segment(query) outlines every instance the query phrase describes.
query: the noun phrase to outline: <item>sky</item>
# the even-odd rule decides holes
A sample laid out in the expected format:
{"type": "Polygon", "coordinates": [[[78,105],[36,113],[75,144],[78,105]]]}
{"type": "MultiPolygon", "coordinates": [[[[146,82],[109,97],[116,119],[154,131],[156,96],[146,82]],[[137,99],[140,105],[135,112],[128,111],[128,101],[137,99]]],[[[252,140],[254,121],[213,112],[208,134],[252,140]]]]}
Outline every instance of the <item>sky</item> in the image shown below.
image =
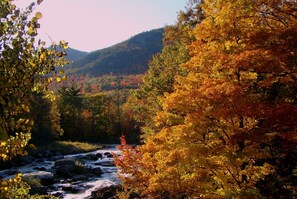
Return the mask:
{"type": "MultiPolygon", "coordinates": [[[[184,10],[186,4],[186,0],[44,0],[42,4],[38,6],[34,12],[41,12],[43,16],[40,20],[41,27],[38,31],[38,37],[44,41],[50,46],[51,40],[57,42],[64,40],[68,42],[70,47],[79,50],[88,52],[108,47],[128,39],[133,36],[142,32],[174,24],[177,19],[177,15],[180,10],[184,10]]],[[[32,0],[14,0],[15,4],[20,7],[31,4],[32,0]]]]}

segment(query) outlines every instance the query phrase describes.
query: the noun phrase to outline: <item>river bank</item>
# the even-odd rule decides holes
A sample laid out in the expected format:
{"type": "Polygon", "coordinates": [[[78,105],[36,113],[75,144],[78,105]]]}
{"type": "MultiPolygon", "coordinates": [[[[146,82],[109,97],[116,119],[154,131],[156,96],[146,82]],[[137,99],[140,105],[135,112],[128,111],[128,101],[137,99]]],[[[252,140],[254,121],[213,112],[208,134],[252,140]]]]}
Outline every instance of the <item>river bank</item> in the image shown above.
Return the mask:
{"type": "Polygon", "coordinates": [[[103,144],[99,144],[82,142],[62,141],[56,141],[52,142],[48,143],[50,144],[40,145],[36,146],[31,144],[32,145],[27,146],[25,149],[28,154],[25,156],[21,156],[17,157],[12,160],[4,162],[0,162],[0,170],[8,169],[13,167],[17,167],[25,165],[37,159],[53,157],[54,156],[67,155],[79,153],[84,153],[94,151],[105,147],[105,145],[103,144]]]}

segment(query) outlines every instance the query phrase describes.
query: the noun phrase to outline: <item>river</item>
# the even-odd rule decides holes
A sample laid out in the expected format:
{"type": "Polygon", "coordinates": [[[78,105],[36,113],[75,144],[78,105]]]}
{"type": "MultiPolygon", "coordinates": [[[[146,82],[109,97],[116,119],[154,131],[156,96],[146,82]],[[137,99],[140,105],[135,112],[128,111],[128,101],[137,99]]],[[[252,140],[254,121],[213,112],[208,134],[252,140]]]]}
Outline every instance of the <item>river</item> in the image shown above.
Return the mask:
{"type": "MultiPolygon", "coordinates": [[[[118,169],[113,163],[113,157],[111,157],[111,153],[120,154],[120,151],[116,149],[116,145],[112,145],[102,149],[91,152],[61,156],[58,158],[63,159],[76,159],[83,160],[85,168],[92,170],[100,168],[102,174],[97,176],[93,175],[87,178],[82,180],[64,179],[54,180],[56,181],[46,188],[48,193],[54,195],[59,196],[59,198],[72,199],[82,199],[86,198],[91,195],[92,191],[95,191],[101,188],[119,184],[119,181],[116,176],[118,169]],[[100,158],[96,159],[89,159],[85,157],[94,157],[100,155],[100,158]]],[[[36,173],[42,173],[54,176],[55,171],[54,170],[55,161],[48,158],[38,159],[27,165],[6,170],[0,171],[0,175],[6,179],[14,177],[14,173],[21,173],[25,176],[30,175],[36,173]],[[43,167],[42,171],[39,170],[43,167]]]]}

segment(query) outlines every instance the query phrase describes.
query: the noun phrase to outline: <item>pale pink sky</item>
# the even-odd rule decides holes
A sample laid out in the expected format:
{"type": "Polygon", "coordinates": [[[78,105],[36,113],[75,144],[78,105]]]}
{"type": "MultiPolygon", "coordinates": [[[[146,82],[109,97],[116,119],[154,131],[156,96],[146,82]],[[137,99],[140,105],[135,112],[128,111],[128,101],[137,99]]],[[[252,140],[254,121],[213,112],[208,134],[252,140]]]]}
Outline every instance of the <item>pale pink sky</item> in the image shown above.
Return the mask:
{"type": "MultiPolygon", "coordinates": [[[[43,17],[40,21],[41,27],[38,32],[39,38],[50,44],[49,34],[53,41],[65,40],[69,42],[70,47],[84,51],[92,51],[107,47],[125,40],[141,32],[173,24],[176,20],[178,11],[183,10],[186,4],[186,0],[46,0],[35,10],[42,12],[43,17]]],[[[29,5],[32,0],[15,0],[14,2],[20,6],[29,5]]]]}

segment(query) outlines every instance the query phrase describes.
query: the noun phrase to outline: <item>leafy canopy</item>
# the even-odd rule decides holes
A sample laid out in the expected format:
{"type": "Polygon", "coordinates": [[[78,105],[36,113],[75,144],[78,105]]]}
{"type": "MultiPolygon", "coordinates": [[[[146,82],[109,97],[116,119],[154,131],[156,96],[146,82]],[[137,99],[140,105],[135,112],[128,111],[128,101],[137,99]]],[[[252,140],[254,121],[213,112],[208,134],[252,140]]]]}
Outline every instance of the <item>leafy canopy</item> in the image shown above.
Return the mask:
{"type": "MultiPolygon", "coordinates": [[[[56,67],[61,66],[67,63],[63,57],[66,53],[62,50],[57,52],[55,43],[50,49],[45,47],[45,42],[40,41],[36,41],[37,30],[40,26],[39,19],[42,18],[42,14],[38,12],[34,14],[33,11],[37,4],[41,4],[41,0],[34,2],[25,9],[21,10],[14,5],[12,0],[1,0],[0,3],[0,91],[0,160],[3,161],[9,160],[18,155],[26,155],[23,149],[30,139],[30,132],[35,122],[28,118],[28,114],[30,110],[29,98],[33,91],[47,91],[48,84],[53,81],[59,81],[64,75],[56,72],[56,67]]],[[[0,180],[0,188],[1,194],[7,192],[7,182],[0,180]]],[[[61,40],[60,45],[64,49],[68,48],[67,43],[61,40]]]]}
{"type": "Polygon", "coordinates": [[[271,0],[259,1],[226,0],[222,1],[212,0],[205,0],[202,6],[205,18],[190,33],[196,38],[188,47],[191,58],[188,62],[181,65],[188,73],[175,79],[174,92],[165,95],[165,99],[161,101],[162,109],[158,111],[154,120],[155,126],[159,128],[158,132],[148,137],[145,144],[134,151],[124,145],[124,156],[118,158],[118,164],[123,173],[132,174],[127,177],[121,176],[122,181],[127,190],[131,190],[145,198],[234,198],[289,197],[296,196],[296,177],[294,173],[296,168],[296,144],[297,140],[296,125],[296,84],[297,22],[296,1],[271,0]]]}

